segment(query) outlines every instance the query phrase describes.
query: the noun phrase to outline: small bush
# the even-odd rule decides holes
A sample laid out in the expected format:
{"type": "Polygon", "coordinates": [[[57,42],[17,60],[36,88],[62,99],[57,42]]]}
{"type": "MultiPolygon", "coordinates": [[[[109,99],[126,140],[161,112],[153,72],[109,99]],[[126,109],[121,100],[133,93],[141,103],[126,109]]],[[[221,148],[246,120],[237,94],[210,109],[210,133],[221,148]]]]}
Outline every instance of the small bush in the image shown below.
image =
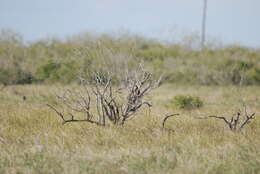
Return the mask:
{"type": "Polygon", "coordinates": [[[16,67],[18,68],[12,68],[0,69],[0,84],[10,85],[11,84],[29,84],[33,82],[34,80],[34,78],[31,73],[25,71],[21,69],[19,68],[21,67],[16,67]]]}
{"type": "Polygon", "coordinates": [[[251,85],[253,84],[260,85],[260,68],[253,68],[246,72],[245,76],[246,80],[246,83],[251,85]]]}
{"type": "Polygon", "coordinates": [[[57,72],[61,65],[60,64],[53,61],[54,60],[49,60],[47,63],[41,66],[37,69],[36,76],[38,79],[43,80],[51,78],[52,79],[56,79],[52,76],[57,76],[57,72]]]}
{"type": "Polygon", "coordinates": [[[8,84],[10,80],[11,72],[7,70],[3,69],[0,69],[0,84],[8,84]]]}
{"type": "Polygon", "coordinates": [[[177,108],[180,109],[190,109],[199,108],[203,106],[203,101],[198,97],[182,95],[179,95],[174,97],[171,103],[177,108]]]}

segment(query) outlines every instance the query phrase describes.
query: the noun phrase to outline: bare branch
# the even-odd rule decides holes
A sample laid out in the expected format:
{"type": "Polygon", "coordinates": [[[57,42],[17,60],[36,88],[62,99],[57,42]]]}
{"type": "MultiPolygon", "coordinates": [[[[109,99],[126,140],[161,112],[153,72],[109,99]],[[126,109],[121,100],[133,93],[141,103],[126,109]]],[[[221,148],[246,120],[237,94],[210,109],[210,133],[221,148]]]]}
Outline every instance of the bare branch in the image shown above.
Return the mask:
{"type": "Polygon", "coordinates": [[[51,105],[50,104],[46,104],[46,105],[56,112],[59,117],[64,121],[62,122],[65,122],[64,115],[51,105]]]}
{"type": "Polygon", "coordinates": [[[72,122],[87,122],[101,126],[103,126],[103,125],[96,121],[91,120],[87,119],[68,119],[70,120],[66,120],[62,123],[64,124],[72,122]]]}
{"type": "Polygon", "coordinates": [[[121,95],[126,94],[118,90],[114,90],[114,86],[112,84],[112,80],[108,72],[105,78],[98,73],[95,73],[93,78],[94,80],[90,86],[83,78],[80,78],[80,83],[84,90],[83,91],[77,90],[66,90],[63,94],[57,96],[58,101],[63,107],[67,108],[66,113],[67,116],[71,117],[71,119],[65,119],[64,113],[59,112],[57,109],[50,105],[47,105],[53,110],[54,110],[63,121],[64,123],[73,122],[85,121],[99,125],[106,126],[108,120],[112,123],[118,125],[123,125],[125,121],[130,119],[134,117],[136,112],[140,110],[145,104],[150,108],[152,105],[148,102],[143,100],[144,96],[148,94],[153,88],[157,87],[155,82],[152,78],[152,74],[145,71],[141,65],[137,70],[127,74],[127,78],[123,81],[124,83],[124,89],[127,89],[126,97],[123,97],[124,100],[122,101],[121,95]],[[76,119],[76,114],[75,116],[69,111],[73,111],[73,113],[81,113],[85,114],[85,119],[76,119]],[[95,107],[94,111],[97,111],[97,114],[92,114],[90,110],[93,105],[90,105],[92,98],[95,102],[95,107]]]}
{"type": "Polygon", "coordinates": [[[244,120],[244,124],[243,122],[239,129],[241,130],[244,126],[250,122],[250,120],[255,119],[255,113],[254,113],[249,116],[247,116],[245,122],[244,120]]]}
{"type": "Polygon", "coordinates": [[[164,119],[163,118],[162,126],[163,130],[165,128],[165,124],[167,120],[171,117],[180,115],[178,114],[172,114],[170,115],[166,115],[164,119]]]}
{"type": "Polygon", "coordinates": [[[63,121],[62,124],[65,124],[71,122],[87,122],[95,124],[100,125],[98,122],[88,119],[74,119],[74,115],[70,113],[68,114],[71,115],[71,119],[66,120],[64,117],[64,114],[60,112],[54,107],[51,105],[47,104],[48,108],[49,107],[57,113],[57,114],[62,120],[63,121]]]}
{"type": "Polygon", "coordinates": [[[225,117],[221,116],[208,116],[211,118],[215,118],[224,120],[226,124],[228,124],[231,129],[230,123],[231,124],[225,117]]]}
{"type": "Polygon", "coordinates": [[[221,116],[208,116],[211,118],[215,118],[224,120],[225,122],[229,127],[231,131],[234,131],[241,130],[245,125],[250,123],[250,120],[253,120],[255,117],[255,113],[251,114],[252,115],[248,116],[247,111],[245,106],[244,104],[245,109],[244,111],[244,115],[245,119],[243,123],[240,124],[240,120],[242,115],[241,116],[241,111],[239,111],[235,114],[237,115],[232,116],[230,120],[227,120],[225,117],[221,116]],[[239,128],[239,129],[236,128],[240,127],[239,128]]]}

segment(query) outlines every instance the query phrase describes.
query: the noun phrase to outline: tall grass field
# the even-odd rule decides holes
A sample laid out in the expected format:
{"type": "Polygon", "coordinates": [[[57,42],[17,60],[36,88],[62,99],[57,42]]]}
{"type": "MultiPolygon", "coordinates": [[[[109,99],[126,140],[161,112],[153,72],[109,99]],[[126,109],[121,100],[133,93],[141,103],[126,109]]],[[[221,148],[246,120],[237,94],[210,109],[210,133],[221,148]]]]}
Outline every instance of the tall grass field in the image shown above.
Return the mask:
{"type": "Polygon", "coordinates": [[[162,173],[197,174],[204,173],[217,174],[221,173],[238,174],[255,174],[260,173],[260,119],[259,115],[260,109],[260,86],[241,87],[227,86],[223,87],[217,86],[188,86],[167,84],[160,87],[147,96],[147,100],[152,101],[153,106],[150,112],[145,108],[138,112],[135,118],[129,121],[123,126],[112,126],[100,127],[86,122],[78,123],[73,123],[62,125],[59,117],[44,104],[55,102],[54,93],[65,86],[57,85],[20,85],[4,87],[0,92],[0,173],[7,174],[53,174],[62,173],[66,174],[77,173],[99,174],[104,173],[111,174],[120,173],[162,173]],[[213,119],[198,119],[211,115],[222,115],[229,118],[242,107],[244,102],[247,106],[248,113],[256,112],[256,119],[245,126],[240,132],[231,132],[223,120],[213,119]],[[176,108],[170,101],[177,95],[184,95],[199,96],[204,103],[202,107],[185,110],[176,108]],[[166,123],[165,129],[162,129],[162,121],[165,115],[178,112],[180,116],[170,118],[166,123]]]}

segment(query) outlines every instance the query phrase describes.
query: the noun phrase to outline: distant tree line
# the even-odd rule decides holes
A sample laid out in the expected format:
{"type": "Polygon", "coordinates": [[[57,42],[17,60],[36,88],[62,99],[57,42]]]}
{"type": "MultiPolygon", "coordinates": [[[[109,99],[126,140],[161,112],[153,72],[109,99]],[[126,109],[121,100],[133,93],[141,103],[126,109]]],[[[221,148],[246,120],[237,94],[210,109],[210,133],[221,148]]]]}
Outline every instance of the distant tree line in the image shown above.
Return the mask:
{"type": "Polygon", "coordinates": [[[29,44],[24,42],[19,34],[14,32],[5,30],[0,32],[0,84],[10,85],[17,84],[44,83],[62,83],[66,84],[70,83],[77,82],[79,76],[91,80],[93,72],[98,73],[106,79],[105,75],[109,70],[111,77],[120,79],[123,71],[136,67],[141,61],[155,75],[159,75],[163,74],[163,82],[169,83],[188,84],[211,85],[260,85],[260,50],[239,46],[227,46],[220,48],[211,48],[206,46],[203,50],[192,49],[187,45],[180,43],[164,43],[156,40],[145,38],[140,36],[123,34],[116,36],[106,34],[100,35],[83,34],[66,39],[42,39],[29,44]]]}

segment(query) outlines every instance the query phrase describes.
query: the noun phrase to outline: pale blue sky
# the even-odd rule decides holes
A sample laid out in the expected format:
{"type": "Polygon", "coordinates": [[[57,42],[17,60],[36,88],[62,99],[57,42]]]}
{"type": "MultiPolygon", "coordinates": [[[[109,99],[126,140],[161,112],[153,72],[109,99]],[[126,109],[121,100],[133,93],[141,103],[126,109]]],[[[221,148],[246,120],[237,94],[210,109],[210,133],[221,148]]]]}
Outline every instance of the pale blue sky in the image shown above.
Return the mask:
{"type": "MultiPolygon", "coordinates": [[[[0,29],[12,29],[22,34],[25,40],[31,41],[49,36],[54,36],[63,37],[87,31],[94,32],[114,32],[122,29],[127,30],[133,33],[139,33],[147,36],[172,40],[177,39],[180,35],[181,31],[200,31],[203,0],[0,0],[0,29]]],[[[208,0],[208,9],[207,34],[221,40],[225,43],[239,43],[247,46],[260,47],[260,0],[208,0]]]]}

